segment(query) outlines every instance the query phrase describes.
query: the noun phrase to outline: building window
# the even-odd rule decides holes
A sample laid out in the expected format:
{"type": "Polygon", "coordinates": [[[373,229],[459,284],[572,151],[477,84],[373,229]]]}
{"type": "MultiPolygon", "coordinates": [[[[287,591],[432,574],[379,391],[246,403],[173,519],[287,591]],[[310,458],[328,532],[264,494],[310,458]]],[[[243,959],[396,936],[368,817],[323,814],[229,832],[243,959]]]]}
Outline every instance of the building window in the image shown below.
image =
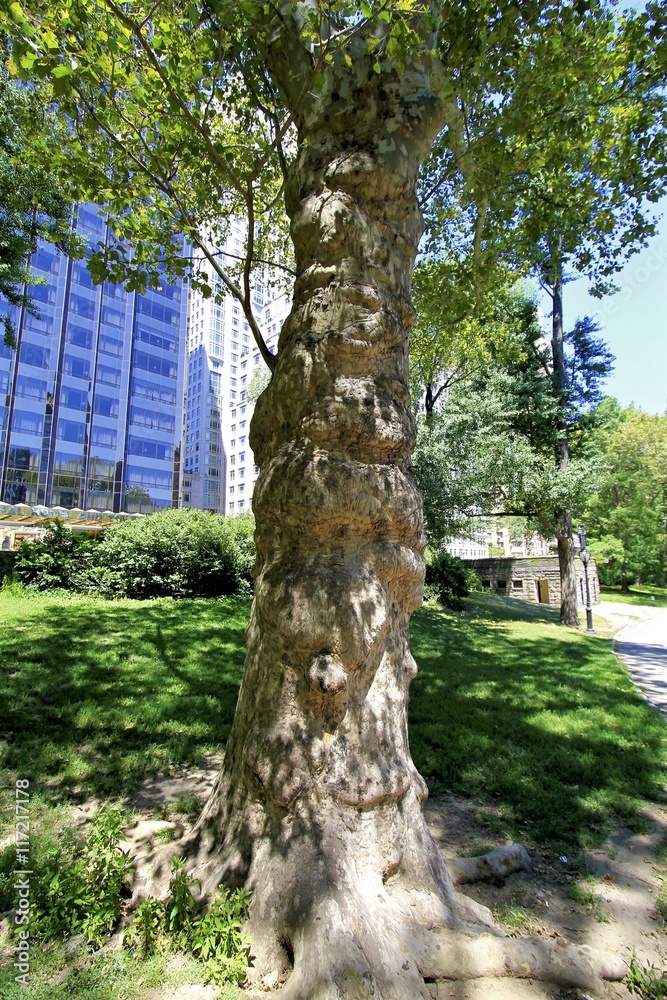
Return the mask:
{"type": "Polygon", "coordinates": [[[498,582],[497,580],[497,585],[498,589],[506,589],[507,585],[507,581],[503,580],[499,580],[498,582]]]}
{"type": "Polygon", "coordinates": [[[518,580],[516,579],[512,581],[512,585],[514,589],[523,589],[523,580],[518,580]]]}
{"type": "Polygon", "coordinates": [[[245,506],[245,504],[244,500],[240,500],[238,503],[238,509],[239,511],[244,510],[245,506]]]}
{"type": "Polygon", "coordinates": [[[490,588],[491,585],[490,580],[486,579],[482,581],[482,587],[487,589],[491,589],[490,588]]]}

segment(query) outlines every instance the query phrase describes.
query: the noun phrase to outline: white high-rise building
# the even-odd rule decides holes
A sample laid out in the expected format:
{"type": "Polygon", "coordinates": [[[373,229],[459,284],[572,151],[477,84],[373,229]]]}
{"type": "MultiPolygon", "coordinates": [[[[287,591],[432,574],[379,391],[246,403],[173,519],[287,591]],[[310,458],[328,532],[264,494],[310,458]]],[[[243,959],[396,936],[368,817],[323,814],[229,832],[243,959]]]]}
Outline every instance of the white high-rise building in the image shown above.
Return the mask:
{"type": "MultiPolygon", "coordinates": [[[[249,511],[255,484],[259,471],[248,443],[250,419],[254,410],[254,402],[247,400],[247,389],[255,375],[264,372],[269,375],[250,331],[246,330],[242,335],[240,352],[234,348],[239,342],[238,338],[231,338],[229,390],[227,394],[226,419],[223,425],[223,442],[227,460],[225,482],[225,493],[223,513],[232,515],[249,511]],[[232,382],[236,377],[238,388],[236,396],[232,382]],[[244,339],[250,334],[250,345],[244,339]]],[[[265,301],[261,314],[260,328],[270,353],[275,353],[282,324],[290,309],[290,301],[285,294],[274,295],[265,289],[263,293],[265,301]]]]}
{"type": "MultiPolygon", "coordinates": [[[[219,302],[191,289],[189,302],[184,411],[182,481],[181,502],[183,506],[205,509],[223,514],[235,514],[249,511],[258,470],[248,443],[248,432],[254,404],[247,399],[247,391],[255,373],[266,368],[240,304],[229,293],[219,302]]],[[[266,288],[259,276],[253,287],[253,310],[270,352],[275,352],[280,329],[290,307],[288,296],[266,288]]],[[[238,256],[242,251],[243,223],[234,223],[225,248],[238,256]]],[[[217,283],[213,292],[220,293],[222,287],[217,283]]]]}

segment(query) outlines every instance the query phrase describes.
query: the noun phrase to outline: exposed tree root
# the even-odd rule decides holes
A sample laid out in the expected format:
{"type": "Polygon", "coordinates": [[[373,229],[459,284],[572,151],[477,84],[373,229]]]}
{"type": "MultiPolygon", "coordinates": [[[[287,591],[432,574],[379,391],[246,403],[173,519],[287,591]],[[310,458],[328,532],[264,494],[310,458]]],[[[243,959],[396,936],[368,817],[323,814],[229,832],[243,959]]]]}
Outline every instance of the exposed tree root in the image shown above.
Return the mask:
{"type": "Polygon", "coordinates": [[[515,843],[511,843],[497,848],[480,857],[459,858],[448,860],[447,865],[453,884],[458,885],[481,881],[503,881],[510,873],[531,869],[532,865],[529,855],[523,846],[515,843]]]}
{"type": "Polygon", "coordinates": [[[604,996],[604,979],[621,980],[627,972],[625,964],[617,957],[593,953],[590,949],[565,943],[505,938],[494,932],[481,933],[474,927],[426,929],[394,905],[390,897],[377,894],[375,898],[357,899],[355,905],[350,905],[349,898],[331,898],[323,902],[316,915],[309,915],[295,931],[292,944],[294,949],[294,971],[280,994],[283,1000],[393,1000],[413,1000],[430,997],[426,981],[504,977],[532,979],[581,988],[597,996],[604,996]]]}
{"type": "MultiPolygon", "coordinates": [[[[427,872],[419,861],[384,878],[360,856],[356,862],[340,854],[336,871],[314,873],[300,848],[301,870],[287,858],[257,848],[253,869],[263,871],[262,885],[257,885],[250,919],[253,964],[249,978],[256,984],[286,972],[289,981],[279,991],[283,1000],[428,1000],[428,981],[503,977],[532,979],[581,988],[596,996],[604,996],[604,980],[621,980],[627,972],[626,963],[614,956],[594,953],[587,947],[568,944],[562,940],[520,939],[504,937],[494,926],[489,909],[451,889],[452,883],[501,878],[531,865],[528,854],[520,845],[509,844],[479,858],[458,859],[451,867],[453,878],[450,882],[442,861],[427,872]]],[[[143,863],[143,896],[149,884],[145,876],[153,873],[153,887],[163,887],[172,856],[190,853],[190,868],[211,889],[215,871],[229,870],[218,854],[199,850],[196,857],[189,852],[203,841],[193,834],[179,842],[165,845],[143,863]]],[[[428,839],[420,845],[422,860],[428,839]]]]}

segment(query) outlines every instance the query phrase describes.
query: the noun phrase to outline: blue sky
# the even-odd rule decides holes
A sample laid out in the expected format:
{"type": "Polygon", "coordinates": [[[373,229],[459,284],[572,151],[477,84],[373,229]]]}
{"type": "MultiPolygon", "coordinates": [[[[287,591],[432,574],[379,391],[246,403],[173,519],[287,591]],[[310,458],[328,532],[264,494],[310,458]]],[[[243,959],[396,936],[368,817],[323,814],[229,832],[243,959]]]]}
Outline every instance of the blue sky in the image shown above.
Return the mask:
{"type": "MultiPolygon", "coordinates": [[[[657,206],[662,216],[658,233],[644,250],[630,258],[623,271],[617,276],[618,292],[601,300],[590,297],[587,292],[587,282],[582,278],[567,284],[564,290],[564,329],[571,329],[578,317],[593,315],[601,325],[600,333],[616,358],[615,370],[606,384],[606,392],[616,397],[623,407],[633,403],[650,413],[665,413],[667,409],[667,197],[657,206]]],[[[541,303],[545,317],[551,313],[551,300],[546,296],[541,303]]]]}

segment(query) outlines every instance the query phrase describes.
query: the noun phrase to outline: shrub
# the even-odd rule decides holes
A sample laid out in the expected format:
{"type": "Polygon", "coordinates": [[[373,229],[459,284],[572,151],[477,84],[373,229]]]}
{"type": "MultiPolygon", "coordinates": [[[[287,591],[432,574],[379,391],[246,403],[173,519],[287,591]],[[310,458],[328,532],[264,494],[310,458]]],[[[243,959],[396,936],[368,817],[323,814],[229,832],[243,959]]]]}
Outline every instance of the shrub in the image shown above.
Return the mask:
{"type": "Polygon", "coordinates": [[[95,559],[100,572],[100,588],[112,596],[147,598],[164,596],[185,597],[205,596],[211,597],[229,594],[248,587],[254,555],[252,536],[255,524],[251,514],[226,519],[219,515],[194,509],[170,509],[138,519],[115,524],[108,528],[95,553],[95,559]]]}
{"type": "Polygon", "coordinates": [[[432,557],[426,568],[426,586],[436,593],[443,606],[456,610],[463,609],[461,598],[468,596],[469,591],[466,567],[460,559],[443,551],[432,557]]]}
{"type": "Polygon", "coordinates": [[[0,553],[0,581],[12,577],[16,553],[12,551],[5,551],[3,549],[0,553]]]}
{"type": "Polygon", "coordinates": [[[47,529],[42,539],[35,541],[21,541],[15,555],[13,568],[15,577],[24,584],[40,590],[59,588],[74,590],[81,589],[89,589],[92,585],[89,576],[93,567],[94,555],[98,543],[82,534],[74,532],[57,519],[47,529]]]}

